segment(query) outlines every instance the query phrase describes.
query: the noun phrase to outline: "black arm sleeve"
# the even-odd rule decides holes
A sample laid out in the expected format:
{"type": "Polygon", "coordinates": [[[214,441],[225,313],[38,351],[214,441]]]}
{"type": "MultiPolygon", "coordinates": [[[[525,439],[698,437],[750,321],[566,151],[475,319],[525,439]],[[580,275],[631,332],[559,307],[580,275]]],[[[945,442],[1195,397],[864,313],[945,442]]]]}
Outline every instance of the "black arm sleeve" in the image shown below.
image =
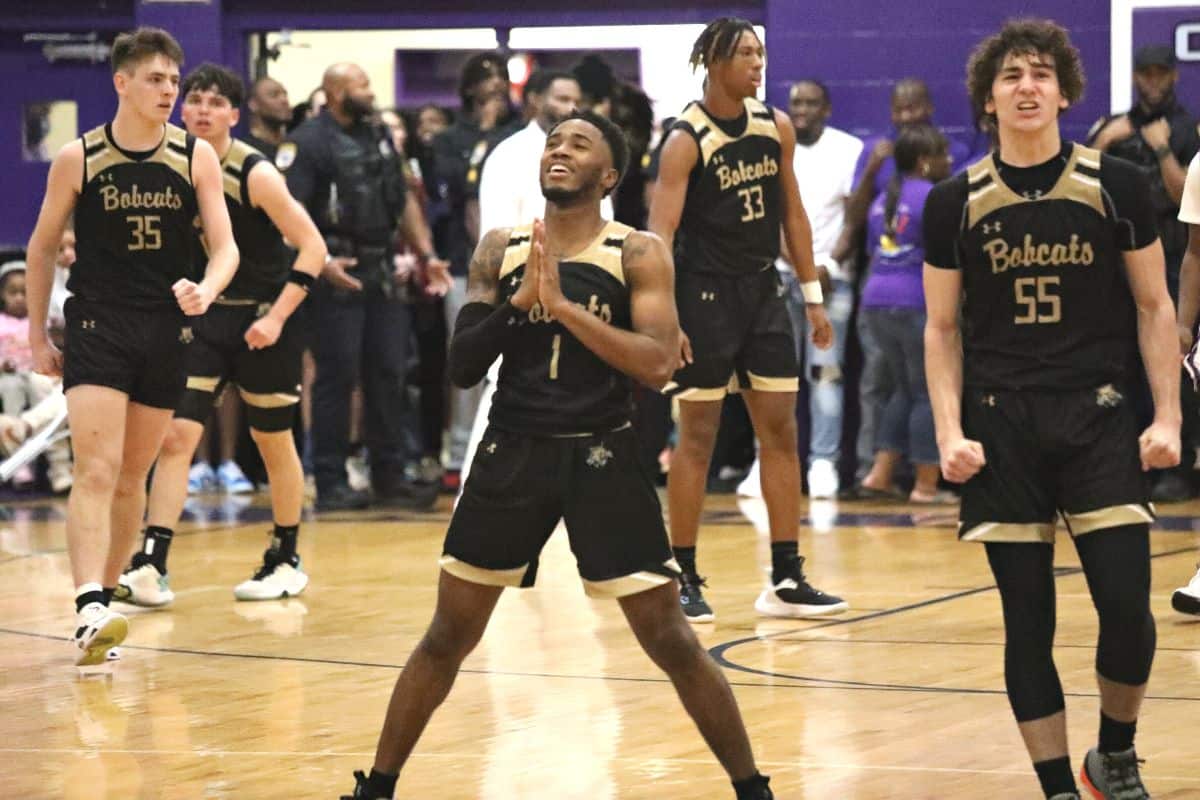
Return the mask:
{"type": "Polygon", "coordinates": [[[937,184],[928,195],[923,213],[923,236],[925,247],[925,262],[934,267],[946,269],[959,269],[957,246],[964,210],[967,200],[967,175],[963,172],[937,184]]]}
{"type": "Polygon", "coordinates": [[[1138,250],[1152,244],[1158,236],[1154,207],[1151,196],[1149,183],[1137,165],[1102,153],[1101,160],[1101,185],[1106,195],[1111,199],[1115,220],[1117,246],[1124,251],[1138,250]]]}
{"type": "Polygon", "coordinates": [[[481,302],[471,302],[463,306],[457,317],[449,351],[448,372],[453,384],[461,388],[470,388],[481,381],[494,361],[500,356],[520,324],[521,311],[507,302],[497,307],[481,302]]]}

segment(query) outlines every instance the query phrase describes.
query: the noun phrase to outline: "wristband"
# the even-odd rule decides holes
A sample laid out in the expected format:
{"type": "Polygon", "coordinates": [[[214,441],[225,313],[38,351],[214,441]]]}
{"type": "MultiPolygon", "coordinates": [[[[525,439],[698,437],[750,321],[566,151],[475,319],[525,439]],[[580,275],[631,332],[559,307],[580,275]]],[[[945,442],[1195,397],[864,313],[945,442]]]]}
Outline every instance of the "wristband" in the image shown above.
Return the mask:
{"type": "Polygon", "coordinates": [[[1173,153],[1170,145],[1164,145],[1153,150],[1154,155],[1160,160],[1173,153]]]}
{"type": "Polygon", "coordinates": [[[294,269],[288,273],[287,282],[293,283],[301,287],[304,291],[309,292],[315,280],[314,276],[308,273],[294,269]]]}
{"type": "Polygon", "coordinates": [[[800,284],[800,289],[806,304],[815,305],[821,305],[824,301],[821,285],[819,280],[804,282],[800,284]]]}

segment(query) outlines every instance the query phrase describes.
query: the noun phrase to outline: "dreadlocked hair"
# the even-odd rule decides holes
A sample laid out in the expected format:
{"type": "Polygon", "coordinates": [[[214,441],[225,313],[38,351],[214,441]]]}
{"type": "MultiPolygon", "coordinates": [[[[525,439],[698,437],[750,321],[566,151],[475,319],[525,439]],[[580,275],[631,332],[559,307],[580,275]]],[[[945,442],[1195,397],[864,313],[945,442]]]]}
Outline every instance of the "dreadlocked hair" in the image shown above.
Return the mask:
{"type": "Polygon", "coordinates": [[[701,67],[708,68],[717,62],[731,58],[736,50],[741,34],[746,31],[756,34],[752,23],[746,19],[734,17],[721,17],[708,24],[696,40],[693,47],[689,62],[693,70],[701,67]]]}

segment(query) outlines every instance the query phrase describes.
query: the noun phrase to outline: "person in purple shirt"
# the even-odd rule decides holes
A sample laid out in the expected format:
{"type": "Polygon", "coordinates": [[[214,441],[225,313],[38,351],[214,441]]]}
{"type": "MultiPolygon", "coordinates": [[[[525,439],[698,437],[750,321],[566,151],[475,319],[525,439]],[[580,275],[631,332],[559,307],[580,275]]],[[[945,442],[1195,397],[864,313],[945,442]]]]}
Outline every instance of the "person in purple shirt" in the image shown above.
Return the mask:
{"type": "Polygon", "coordinates": [[[883,408],[876,433],[872,468],[862,481],[862,493],[894,494],[893,471],[906,453],[916,469],[916,482],[908,501],[915,503],[934,503],[952,500],[952,495],[938,492],[939,462],[929,396],[925,380],[923,343],[925,312],[922,272],[924,257],[922,218],[926,198],[936,182],[950,175],[951,161],[945,137],[931,125],[919,124],[903,127],[895,142],[894,157],[897,168],[885,189],[872,203],[867,218],[867,244],[870,254],[870,273],[862,292],[860,317],[878,349],[863,369],[888,373],[893,389],[883,408]]]}

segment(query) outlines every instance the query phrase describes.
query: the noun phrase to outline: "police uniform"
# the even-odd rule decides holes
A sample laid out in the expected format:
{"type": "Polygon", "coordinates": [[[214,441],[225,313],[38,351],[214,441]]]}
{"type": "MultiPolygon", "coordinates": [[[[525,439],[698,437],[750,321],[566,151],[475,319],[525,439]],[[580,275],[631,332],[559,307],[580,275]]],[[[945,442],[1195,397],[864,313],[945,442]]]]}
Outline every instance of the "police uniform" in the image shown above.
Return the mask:
{"type": "Polygon", "coordinates": [[[963,426],[966,437],[982,443],[987,463],[963,488],[960,538],[988,542],[1053,542],[1056,515],[1061,514],[1073,536],[1117,526],[1150,522],[1153,518],[1139,455],[1139,425],[1126,397],[1137,340],[1136,307],[1127,281],[1122,253],[1147,247],[1157,238],[1146,181],[1131,164],[1067,142],[1058,156],[1047,163],[1023,169],[1005,165],[993,154],[933,189],[925,208],[926,261],[933,267],[961,270],[963,289],[963,426]]]}
{"type": "Polygon", "coordinates": [[[158,408],[175,408],[185,384],[184,353],[192,332],[173,294],[172,285],[181,278],[197,279],[192,243],[198,208],[191,180],[191,165],[195,139],[180,128],[167,124],[160,145],[149,152],[134,152],[122,149],[114,142],[110,124],[87,131],[82,137],[85,159],[81,190],[75,210],[77,257],[67,285],[72,295],[65,305],[64,389],[79,385],[107,386],[126,393],[132,401],[158,408]]]}
{"type": "MultiPolygon", "coordinates": [[[[621,597],[671,582],[677,575],[654,485],[639,459],[637,441],[631,425],[631,381],[584,346],[536,303],[518,322],[519,328],[503,351],[503,364],[486,432],[447,533],[441,567],[458,578],[487,585],[528,587],[534,584],[540,551],[562,518],[588,594],[621,597]]],[[[632,327],[629,291],[622,266],[622,247],[632,228],[611,221],[589,247],[559,264],[563,295],[610,324],[629,331],[632,327]]],[[[520,286],[531,247],[531,227],[513,229],[500,270],[500,301],[508,301],[520,286]]]]}
{"type": "Polygon", "coordinates": [[[798,372],[793,331],[775,263],[780,251],[780,140],[772,108],[752,98],[745,99],[743,115],[733,121],[713,118],[698,101],[688,105],[672,129],[685,131],[696,143],[700,156],[689,178],[686,199],[676,239],[676,298],[682,329],[690,339],[695,361],[679,369],[664,391],[691,400],[722,400],[727,390],[798,391],[798,372]]]}
{"type": "Polygon", "coordinates": [[[225,291],[193,325],[194,340],[189,348],[187,362],[187,389],[175,416],[205,424],[227,380],[236,383],[247,408],[247,421],[253,429],[270,432],[290,429],[299,395],[302,347],[292,315],[284,326],[276,344],[262,349],[250,349],[243,336],[253,323],[268,312],[286,282],[290,261],[281,235],[264,211],[253,206],[249,194],[249,174],[266,156],[244,142],[234,139],[221,164],[225,199],[235,240],[241,254],[239,269],[225,291]]]}
{"type": "Polygon", "coordinates": [[[304,206],[325,238],[331,255],[357,258],[357,264],[348,271],[363,283],[362,291],[341,290],[324,280],[316,282],[310,297],[311,328],[316,333],[311,344],[318,371],[313,390],[313,458],[318,494],[346,483],[344,463],[349,453],[348,433],[351,391],[360,378],[364,390],[366,443],[372,457],[372,474],[377,484],[399,480],[405,463],[403,419],[396,411],[402,407],[411,333],[410,310],[394,289],[393,237],[404,207],[406,190],[401,161],[385,129],[361,121],[345,130],[327,110],[295,129],[277,151],[276,164],[284,173],[292,195],[304,206]]]}

